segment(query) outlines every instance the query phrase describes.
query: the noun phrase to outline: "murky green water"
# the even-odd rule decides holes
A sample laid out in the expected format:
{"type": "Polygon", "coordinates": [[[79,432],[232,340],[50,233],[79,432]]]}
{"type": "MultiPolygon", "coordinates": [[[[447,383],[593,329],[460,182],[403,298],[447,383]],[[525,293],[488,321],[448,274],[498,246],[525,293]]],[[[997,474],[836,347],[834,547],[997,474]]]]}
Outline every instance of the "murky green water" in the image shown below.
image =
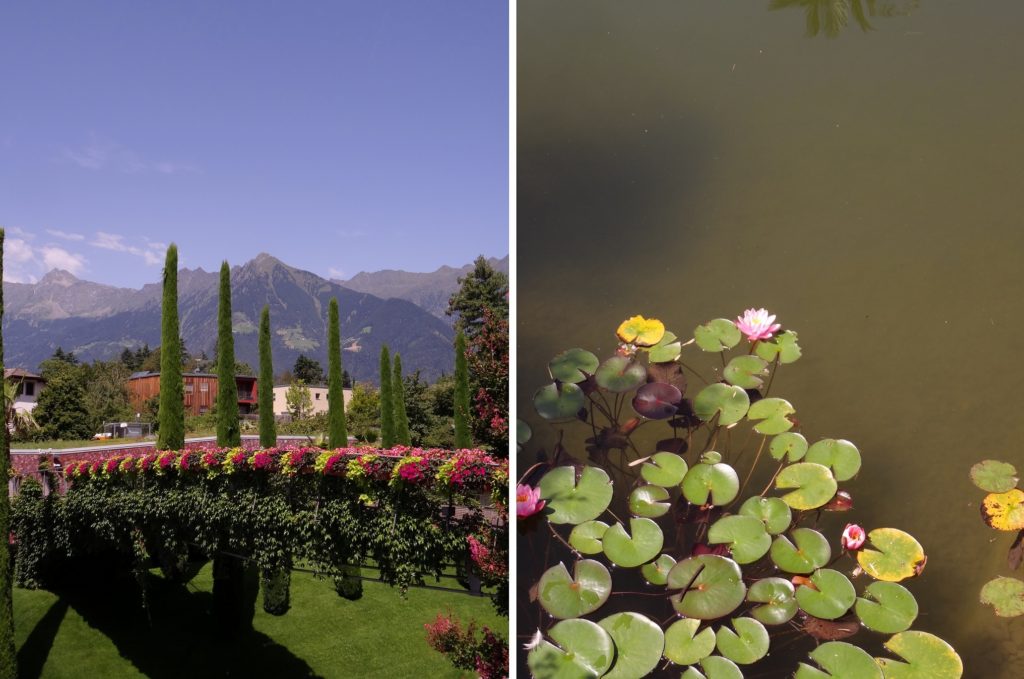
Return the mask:
{"type": "MultiPolygon", "coordinates": [[[[829,7],[848,3],[807,1],[770,12],[768,2],[604,2],[520,0],[519,9],[518,406],[534,424],[530,396],[546,379],[546,362],[561,349],[582,345],[605,357],[614,349],[614,329],[623,318],[638,313],[661,318],[681,335],[710,318],[736,315],[749,306],[767,306],[800,335],[805,358],[781,373],[774,391],[794,402],[808,438],[843,437],[858,443],[866,466],[850,487],[856,498],[856,518],[866,526],[898,525],[918,537],[930,555],[927,570],[910,584],[924,613],[915,626],[950,640],[965,659],[965,677],[1024,677],[1024,620],[998,619],[977,601],[981,584],[1006,570],[1004,559],[1011,535],[987,530],[978,519],[979,493],[967,478],[970,464],[991,456],[1024,464],[1024,273],[1024,40],[1024,2],[935,0],[875,4],[870,30],[861,30],[852,12],[836,38],[827,38],[829,7]],[[808,38],[808,6],[818,7],[819,34],[808,38]]],[[[523,464],[554,439],[540,426],[523,464]]],[[[529,609],[521,608],[522,632],[533,630],[529,609]]],[[[567,440],[577,455],[586,430],[567,440]]]]}

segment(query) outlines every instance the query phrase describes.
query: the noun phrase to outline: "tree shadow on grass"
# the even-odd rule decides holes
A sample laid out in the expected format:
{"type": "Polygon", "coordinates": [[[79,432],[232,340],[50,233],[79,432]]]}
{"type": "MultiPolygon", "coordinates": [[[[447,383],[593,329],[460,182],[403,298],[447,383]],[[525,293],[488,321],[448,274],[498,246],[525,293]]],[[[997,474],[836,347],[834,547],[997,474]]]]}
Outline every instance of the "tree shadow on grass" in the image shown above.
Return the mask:
{"type": "Polygon", "coordinates": [[[37,623],[17,653],[17,662],[19,677],[30,679],[40,676],[52,646],[68,609],[67,601],[58,598],[50,607],[46,613],[37,623]]]}

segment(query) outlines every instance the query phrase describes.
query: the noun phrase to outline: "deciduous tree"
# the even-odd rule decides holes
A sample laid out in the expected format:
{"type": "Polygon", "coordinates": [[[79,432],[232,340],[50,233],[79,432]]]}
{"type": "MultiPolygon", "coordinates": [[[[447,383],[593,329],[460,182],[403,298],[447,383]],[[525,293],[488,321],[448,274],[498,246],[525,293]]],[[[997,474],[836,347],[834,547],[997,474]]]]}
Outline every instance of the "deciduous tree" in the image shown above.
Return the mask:
{"type": "Polygon", "coordinates": [[[466,339],[464,334],[461,330],[456,333],[455,350],[455,373],[454,410],[454,444],[456,448],[472,448],[472,437],[470,427],[471,416],[470,405],[469,378],[466,353],[466,339]]]}

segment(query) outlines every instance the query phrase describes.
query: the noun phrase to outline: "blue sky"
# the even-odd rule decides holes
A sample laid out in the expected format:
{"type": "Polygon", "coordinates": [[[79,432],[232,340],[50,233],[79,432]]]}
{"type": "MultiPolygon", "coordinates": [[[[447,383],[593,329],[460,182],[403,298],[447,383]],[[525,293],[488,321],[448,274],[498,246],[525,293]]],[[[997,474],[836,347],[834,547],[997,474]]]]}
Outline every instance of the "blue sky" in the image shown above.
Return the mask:
{"type": "Polygon", "coordinates": [[[166,243],[177,242],[182,266],[216,269],[223,258],[239,265],[264,250],[297,267],[335,278],[387,268],[423,271],[470,262],[477,254],[500,257],[508,253],[508,32],[506,3],[488,0],[376,0],[372,2],[61,2],[5,3],[0,11],[0,225],[7,228],[4,280],[33,281],[55,266],[96,282],[135,287],[158,280],[166,243]]]}

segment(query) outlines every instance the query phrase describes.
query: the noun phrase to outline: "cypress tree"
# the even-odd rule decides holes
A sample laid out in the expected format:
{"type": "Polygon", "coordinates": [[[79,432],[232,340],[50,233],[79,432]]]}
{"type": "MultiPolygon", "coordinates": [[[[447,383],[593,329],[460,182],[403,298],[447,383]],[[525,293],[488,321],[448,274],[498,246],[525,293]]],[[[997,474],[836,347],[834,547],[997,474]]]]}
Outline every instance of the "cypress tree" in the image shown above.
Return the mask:
{"type": "MultiPolygon", "coordinates": [[[[17,679],[16,653],[13,620],[13,570],[6,538],[10,533],[10,502],[7,489],[3,488],[0,492],[0,534],[4,541],[0,545],[0,679],[17,679]]],[[[9,432],[5,422],[0,431],[0,480],[7,481],[9,477],[9,432]]],[[[4,230],[0,228],[0,281],[3,273],[3,250],[4,230]]],[[[2,335],[0,335],[0,375],[3,375],[3,352],[2,335]]],[[[3,318],[3,291],[0,285],[0,326],[3,318]]]]}
{"type": "Polygon", "coordinates": [[[466,343],[465,336],[461,330],[456,335],[454,410],[455,436],[454,444],[456,449],[472,448],[472,439],[470,429],[470,404],[469,381],[466,353],[466,343]]]}
{"type": "Polygon", "coordinates": [[[160,380],[158,449],[166,450],[181,450],[184,446],[184,404],[177,296],[178,257],[176,244],[172,244],[168,247],[163,274],[162,335],[160,357],[160,380]]]}
{"type": "Polygon", "coordinates": [[[394,367],[392,385],[392,391],[394,414],[394,425],[395,443],[399,445],[410,446],[411,440],[408,415],[406,410],[402,372],[401,357],[397,352],[394,357],[394,367]]]}
{"type": "Polygon", "coordinates": [[[275,446],[277,441],[276,425],[273,409],[273,372],[269,306],[265,305],[262,310],[260,326],[259,343],[260,371],[257,387],[258,391],[260,438],[260,446],[266,448],[275,446]]]}
{"type": "Polygon", "coordinates": [[[329,303],[328,324],[328,421],[329,447],[334,448],[346,447],[348,443],[348,437],[345,416],[345,408],[343,388],[342,365],[338,303],[336,298],[332,298],[329,303]]]}
{"type": "Polygon", "coordinates": [[[217,432],[217,442],[219,446],[230,447],[239,446],[241,442],[239,425],[238,396],[235,372],[235,360],[233,336],[230,279],[230,268],[227,261],[223,261],[220,273],[220,291],[218,315],[218,367],[217,371],[218,383],[217,406],[218,413],[217,432]]]}
{"type": "Polygon", "coordinates": [[[391,381],[391,361],[388,347],[384,345],[381,350],[380,359],[380,401],[381,423],[381,446],[386,449],[395,446],[395,429],[393,395],[391,381]]]}

